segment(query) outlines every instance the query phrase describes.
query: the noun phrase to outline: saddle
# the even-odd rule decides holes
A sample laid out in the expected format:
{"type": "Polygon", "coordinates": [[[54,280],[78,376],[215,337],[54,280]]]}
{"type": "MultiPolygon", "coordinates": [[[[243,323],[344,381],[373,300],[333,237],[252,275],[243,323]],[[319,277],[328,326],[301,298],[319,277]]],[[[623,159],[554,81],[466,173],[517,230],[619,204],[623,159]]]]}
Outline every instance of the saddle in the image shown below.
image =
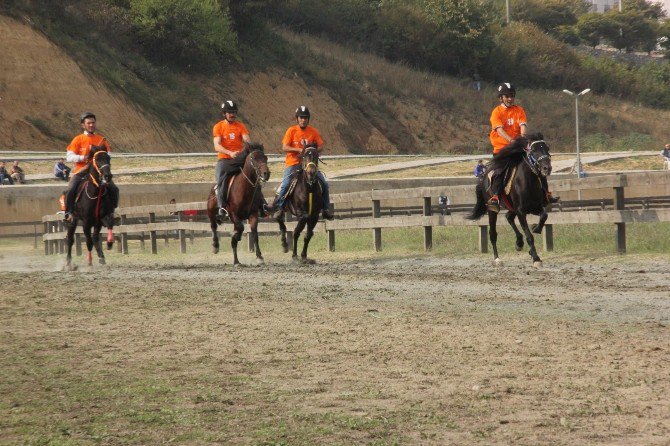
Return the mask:
{"type": "MultiPolygon", "coordinates": [[[[508,210],[513,211],[513,207],[510,200],[509,196],[511,192],[513,183],[515,178],[518,166],[512,166],[514,167],[503,169],[505,170],[499,174],[503,176],[503,189],[500,194],[501,200],[505,206],[508,210]]],[[[490,187],[492,182],[494,171],[490,171],[486,173],[486,189],[491,193],[490,187]]]]}
{"type": "MultiPolygon", "coordinates": [[[[285,200],[289,199],[294,191],[298,181],[299,174],[303,172],[303,168],[297,170],[291,174],[292,177],[286,191],[284,197],[280,197],[285,200]]],[[[279,184],[275,192],[277,196],[278,195],[282,184],[279,184]]],[[[317,181],[320,191],[323,192],[321,182],[317,181]]]]}

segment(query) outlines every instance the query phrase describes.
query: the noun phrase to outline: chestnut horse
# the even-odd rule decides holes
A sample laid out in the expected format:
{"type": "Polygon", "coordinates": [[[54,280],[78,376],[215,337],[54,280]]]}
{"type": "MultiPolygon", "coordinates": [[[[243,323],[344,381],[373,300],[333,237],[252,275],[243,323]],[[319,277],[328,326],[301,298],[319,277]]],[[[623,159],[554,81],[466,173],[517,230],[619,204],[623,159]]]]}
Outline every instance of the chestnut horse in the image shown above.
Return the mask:
{"type": "Polygon", "coordinates": [[[533,227],[532,232],[540,234],[547,219],[546,207],[548,203],[546,197],[546,191],[542,185],[542,179],[550,175],[552,169],[549,148],[543,139],[542,133],[516,139],[502,149],[487,166],[487,174],[482,176],[476,188],[477,203],[471,214],[465,218],[472,220],[477,220],[487,212],[489,219],[489,238],[493,247],[494,261],[499,264],[496,224],[498,212],[487,208],[486,204],[491,195],[488,190],[489,183],[488,172],[496,171],[503,175],[505,171],[514,172],[514,176],[511,180],[511,190],[500,194],[501,202],[508,210],[506,217],[516,236],[516,246],[517,252],[523,248],[523,237],[513,221],[517,218],[524,232],[529,248],[529,253],[536,267],[542,266],[541,260],[537,253],[534,243],[534,238],[527,222],[527,215],[532,214],[540,216],[539,223],[533,227]]]}
{"type": "MultiPolygon", "coordinates": [[[[236,156],[245,158],[241,171],[232,178],[228,191],[227,209],[234,231],[231,235],[231,245],[234,257],[234,265],[240,265],[237,252],[237,245],[241,239],[244,228],[243,220],[248,220],[253,244],[255,248],[257,263],[262,264],[264,261],[259,247],[257,227],[259,215],[263,205],[262,184],[269,179],[270,173],[267,163],[268,159],[264,152],[264,148],[262,144],[251,143],[253,144],[245,144],[245,149],[236,156]]],[[[217,232],[218,224],[216,220],[218,212],[218,207],[214,185],[209,194],[207,202],[207,212],[213,235],[213,253],[219,253],[219,238],[217,232]]]]}
{"type": "Polygon", "coordinates": [[[94,146],[88,155],[88,178],[83,180],[77,191],[77,199],[72,213],[73,219],[72,223],[68,224],[67,233],[67,248],[66,267],[72,270],[72,247],[74,243],[74,235],[78,221],[82,220],[82,227],[86,240],[88,265],[92,265],[92,250],[95,245],[100,264],[105,264],[104,252],[101,247],[100,236],[101,227],[106,224],[108,228],[107,246],[110,250],[114,242],[113,231],[113,218],[107,218],[113,213],[115,204],[110,190],[112,177],[110,157],[104,147],[94,146]]]}

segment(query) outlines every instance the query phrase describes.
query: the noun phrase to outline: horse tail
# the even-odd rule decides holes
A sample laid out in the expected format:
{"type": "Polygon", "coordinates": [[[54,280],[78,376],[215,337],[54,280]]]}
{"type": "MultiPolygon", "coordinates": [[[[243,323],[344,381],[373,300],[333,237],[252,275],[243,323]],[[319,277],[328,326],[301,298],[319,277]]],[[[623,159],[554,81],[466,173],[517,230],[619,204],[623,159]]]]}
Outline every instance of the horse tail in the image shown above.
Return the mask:
{"type": "Polygon", "coordinates": [[[483,181],[479,181],[476,187],[476,193],[477,201],[471,213],[464,218],[470,220],[477,220],[483,216],[487,212],[487,208],[486,203],[484,196],[484,186],[483,181]]]}

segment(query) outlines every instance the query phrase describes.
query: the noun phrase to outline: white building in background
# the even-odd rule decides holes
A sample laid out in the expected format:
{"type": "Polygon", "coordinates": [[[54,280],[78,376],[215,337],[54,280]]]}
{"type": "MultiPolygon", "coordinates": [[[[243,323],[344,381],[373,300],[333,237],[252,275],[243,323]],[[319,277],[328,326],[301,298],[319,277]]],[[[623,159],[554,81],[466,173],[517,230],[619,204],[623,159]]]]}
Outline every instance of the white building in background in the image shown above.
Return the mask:
{"type": "MultiPolygon", "coordinates": [[[[617,9],[618,11],[620,1],[622,2],[623,9],[625,10],[626,1],[624,0],[588,0],[592,5],[591,11],[601,13],[606,12],[612,9],[617,9]]],[[[662,4],[667,15],[670,15],[670,0],[651,0],[657,3],[662,4]]]]}
{"type": "Polygon", "coordinates": [[[604,13],[612,9],[618,9],[619,3],[620,0],[589,0],[592,5],[592,12],[604,13]]]}

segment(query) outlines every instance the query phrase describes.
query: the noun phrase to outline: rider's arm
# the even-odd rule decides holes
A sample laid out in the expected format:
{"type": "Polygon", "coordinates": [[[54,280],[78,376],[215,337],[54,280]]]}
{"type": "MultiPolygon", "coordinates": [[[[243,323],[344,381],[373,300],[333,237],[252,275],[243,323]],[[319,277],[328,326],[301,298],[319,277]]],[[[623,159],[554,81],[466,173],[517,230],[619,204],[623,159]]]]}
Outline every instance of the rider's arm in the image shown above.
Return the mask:
{"type": "Polygon", "coordinates": [[[525,123],[521,123],[520,126],[520,132],[521,136],[526,136],[527,132],[527,124],[525,123]]]}
{"type": "Polygon", "coordinates": [[[285,152],[290,153],[288,152],[301,153],[302,151],[302,149],[295,148],[290,146],[291,145],[283,144],[282,146],[282,150],[285,152]]]}
{"type": "Polygon", "coordinates": [[[512,138],[507,134],[503,128],[504,127],[497,127],[496,130],[497,133],[508,142],[512,142],[512,138]]]}
{"type": "Polygon", "coordinates": [[[214,151],[220,153],[226,154],[229,156],[234,157],[237,153],[229,150],[228,150],[221,145],[221,136],[217,136],[213,138],[214,151]]]}

